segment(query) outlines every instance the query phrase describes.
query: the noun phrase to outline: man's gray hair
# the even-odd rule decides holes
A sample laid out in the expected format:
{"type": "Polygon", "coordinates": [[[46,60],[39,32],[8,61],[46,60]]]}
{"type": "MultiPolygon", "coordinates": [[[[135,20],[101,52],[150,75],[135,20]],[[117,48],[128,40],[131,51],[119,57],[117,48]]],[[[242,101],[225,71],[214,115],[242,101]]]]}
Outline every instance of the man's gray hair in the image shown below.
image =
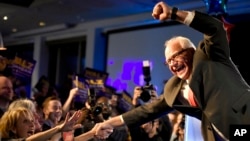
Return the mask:
{"type": "Polygon", "coordinates": [[[171,44],[175,42],[178,42],[181,46],[183,49],[189,48],[193,48],[196,49],[195,45],[193,43],[189,38],[181,36],[175,36],[165,42],[165,46],[166,48],[171,44]]]}

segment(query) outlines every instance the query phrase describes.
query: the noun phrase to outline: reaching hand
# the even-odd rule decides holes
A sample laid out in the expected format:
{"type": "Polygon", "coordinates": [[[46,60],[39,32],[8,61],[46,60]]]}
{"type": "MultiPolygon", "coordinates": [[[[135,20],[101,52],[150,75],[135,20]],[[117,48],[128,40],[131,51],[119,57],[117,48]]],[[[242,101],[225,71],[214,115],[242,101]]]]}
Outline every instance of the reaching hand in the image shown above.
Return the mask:
{"type": "Polygon", "coordinates": [[[113,127],[109,124],[105,122],[101,123],[100,123],[94,127],[96,131],[96,132],[95,136],[99,139],[105,139],[109,137],[109,136],[113,131],[113,127]]]}
{"type": "Polygon", "coordinates": [[[66,131],[64,132],[68,131],[71,131],[78,128],[80,128],[83,126],[80,124],[76,124],[76,123],[81,115],[82,114],[81,111],[77,111],[70,117],[69,118],[69,113],[67,113],[66,118],[63,123],[59,125],[59,126],[61,130],[62,131],[66,131]]]}
{"type": "Polygon", "coordinates": [[[70,91],[69,95],[73,97],[74,97],[79,94],[79,88],[75,87],[77,88],[72,88],[70,91]]]}
{"type": "Polygon", "coordinates": [[[171,18],[171,7],[169,7],[166,3],[162,2],[158,2],[154,7],[152,13],[152,15],[155,19],[159,19],[157,20],[163,21],[171,18]]]}

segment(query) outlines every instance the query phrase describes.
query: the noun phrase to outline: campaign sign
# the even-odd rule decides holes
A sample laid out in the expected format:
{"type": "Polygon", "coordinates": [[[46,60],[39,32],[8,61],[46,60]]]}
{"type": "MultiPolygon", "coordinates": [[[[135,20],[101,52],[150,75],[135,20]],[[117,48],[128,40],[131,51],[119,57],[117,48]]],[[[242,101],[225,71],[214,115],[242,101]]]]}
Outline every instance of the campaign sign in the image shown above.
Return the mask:
{"type": "Polygon", "coordinates": [[[25,56],[20,56],[16,55],[12,61],[11,65],[10,66],[11,69],[13,74],[14,74],[16,78],[21,80],[24,81],[30,80],[36,63],[36,61],[30,58],[24,57],[25,56]]]}
{"type": "Polygon", "coordinates": [[[119,105],[118,106],[125,111],[129,111],[133,106],[132,105],[132,98],[129,93],[128,93],[124,90],[123,90],[121,99],[119,101],[119,105]]]}
{"type": "Polygon", "coordinates": [[[108,77],[108,73],[101,71],[90,68],[85,68],[84,72],[84,76],[85,80],[88,84],[89,88],[94,88],[98,91],[103,90],[105,87],[106,80],[108,77]]]}
{"type": "Polygon", "coordinates": [[[107,85],[105,85],[105,91],[104,91],[107,97],[111,98],[112,96],[112,95],[116,94],[116,89],[114,87],[107,85]]]}
{"type": "Polygon", "coordinates": [[[6,68],[11,62],[11,60],[5,57],[1,56],[0,57],[0,72],[3,72],[6,68]]]}
{"type": "Polygon", "coordinates": [[[74,102],[85,103],[88,99],[88,85],[86,83],[84,78],[77,75],[73,75],[72,78],[72,85],[74,89],[75,87],[78,88],[79,93],[75,96],[74,100],[76,101],[74,102]]]}

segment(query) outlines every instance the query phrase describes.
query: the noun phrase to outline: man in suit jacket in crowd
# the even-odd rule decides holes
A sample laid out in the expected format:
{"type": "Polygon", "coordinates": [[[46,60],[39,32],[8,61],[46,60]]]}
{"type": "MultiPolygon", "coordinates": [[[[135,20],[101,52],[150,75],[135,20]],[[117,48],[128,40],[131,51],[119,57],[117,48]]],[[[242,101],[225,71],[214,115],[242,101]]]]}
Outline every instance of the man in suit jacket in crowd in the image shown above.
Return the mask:
{"type": "Polygon", "coordinates": [[[228,38],[222,22],[215,18],[204,13],[201,13],[197,11],[188,11],[180,10],[175,7],[170,7],[167,3],[159,2],[154,6],[152,16],[156,19],[163,21],[170,19],[175,20],[188,26],[204,34],[204,38],[196,48],[188,38],[180,36],[174,37],[165,42],[165,51],[166,63],[173,75],[165,85],[163,96],[158,100],[152,103],[143,105],[121,115],[104,122],[96,133],[99,138],[104,138],[109,135],[102,134],[103,129],[111,128],[122,125],[132,126],[141,124],[150,121],[175,109],[183,113],[197,118],[201,120],[201,128],[204,140],[207,141],[220,141],[229,140],[230,134],[230,125],[237,124],[241,125],[246,124],[250,124],[250,87],[245,81],[232,61],[230,57],[230,52],[228,38]]]}

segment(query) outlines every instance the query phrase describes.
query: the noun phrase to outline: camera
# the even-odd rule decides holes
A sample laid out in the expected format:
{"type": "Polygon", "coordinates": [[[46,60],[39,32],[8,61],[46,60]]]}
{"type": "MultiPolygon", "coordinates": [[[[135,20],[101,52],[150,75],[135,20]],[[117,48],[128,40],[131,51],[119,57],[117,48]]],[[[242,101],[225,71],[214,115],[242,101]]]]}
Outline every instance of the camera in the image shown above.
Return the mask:
{"type": "Polygon", "coordinates": [[[100,115],[98,114],[102,113],[102,105],[98,104],[96,104],[96,89],[94,88],[89,88],[88,95],[88,102],[90,106],[91,110],[91,113],[95,116],[100,115]]]}
{"type": "Polygon", "coordinates": [[[144,60],[143,63],[143,73],[145,84],[145,85],[141,87],[142,92],[140,98],[143,102],[148,102],[151,98],[151,96],[150,91],[154,90],[154,86],[151,84],[150,83],[151,79],[150,70],[150,64],[148,60],[144,60]]]}
{"type": "Polygon", "coordinates": [[[150,91],[154,90],[154,88],[152,84],[150,85],[146,85],[141,87],[142,92],[141,93],[140,99],[144,101],[144,102],[148,102],[151,98],[151,96],[150,91]]]}

